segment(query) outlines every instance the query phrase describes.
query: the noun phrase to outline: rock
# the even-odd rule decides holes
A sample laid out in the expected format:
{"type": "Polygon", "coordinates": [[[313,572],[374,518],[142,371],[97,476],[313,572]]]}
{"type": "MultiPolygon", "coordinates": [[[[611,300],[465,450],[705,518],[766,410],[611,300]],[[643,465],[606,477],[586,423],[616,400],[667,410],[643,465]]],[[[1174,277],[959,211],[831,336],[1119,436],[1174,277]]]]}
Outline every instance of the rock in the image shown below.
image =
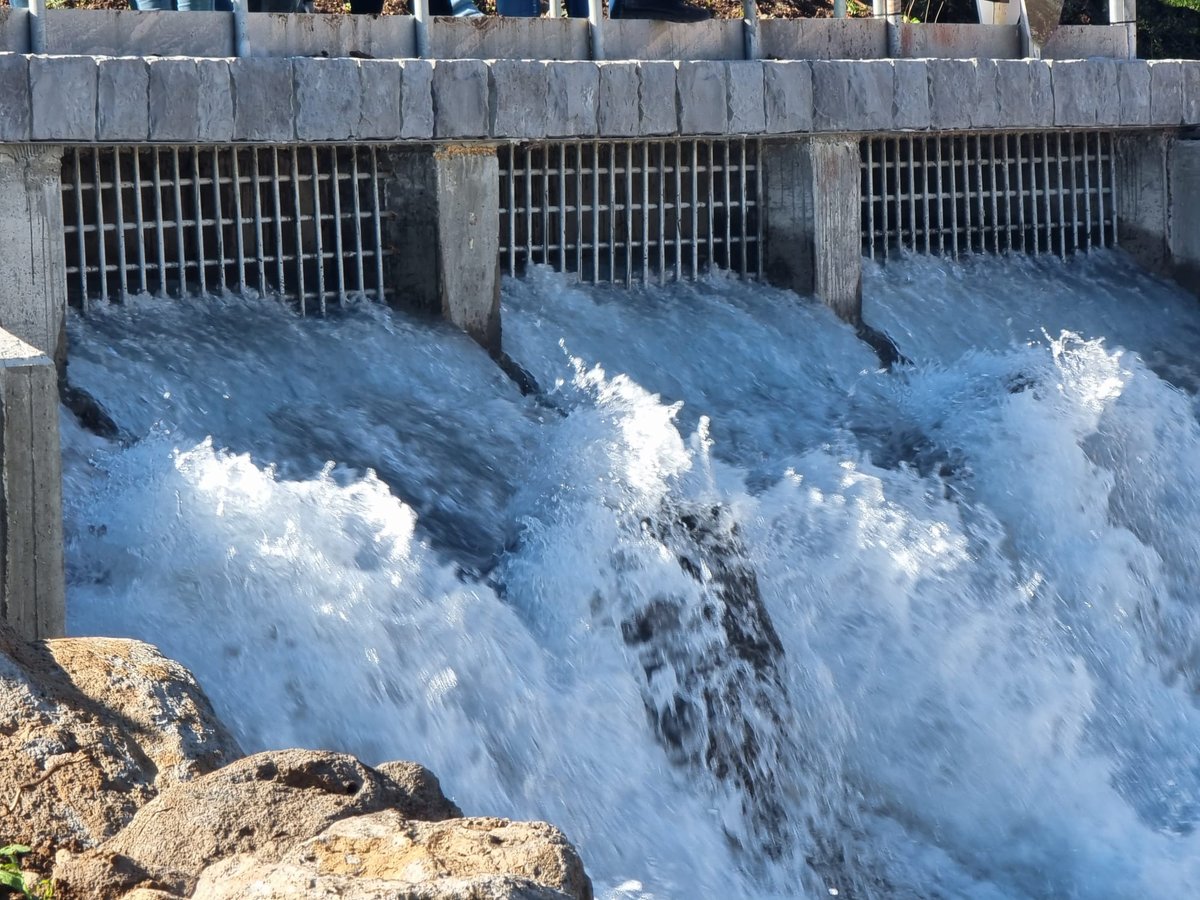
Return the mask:
{"type": "Polygon", "coordinates": [[[343,900],[531,900],[592,900],[592,888],[577,854],[559,830],[545,823],[520,823],[491,818],[454,819],[435,823],[410,821],[394,810],[340,820],[272,864],[245,855],[229,858],[205,870],[197,885],[192,900],[232,900],[249,897],[267,900],[301,897],[337,897],[343,900]]]}
{"type": "Polygon", "coordinates": [[[395,807],[405,814],[441,815],[458,811],[442,794],[432,773],[411,764],[393,763],[385,775],[344,754],[303,750],[265,752],[244,758],[204,777],[176,785],[146,804],[122,831],[95,851],[67,860],[55,868],[55,877],[80,897],[102,900],[117,895],[113,888],[154,887],[188,895],[203,869],[222,859],[238,854],[251,854],[266,862],[275,862],[297,844],[314,836],[339,819],[395,807]]]}
{"type": "Polygon", "coordinates": [[[208,700],[189,672],[147,644],[127,639],[64,639],[28,644],[0,624],[0,818],[11,825],[2,837],[34,848],[28,862],[43,869],[58,850],[78,851],[98,845],[130,821],[140,807],[165,788],[216,769],[241,754],[234,741],[217,719],[208,700]]]}
{"type": "Polygon", "coordinates": [[[375,770],[391,781],[390,805],[401,812],[406,818],[427,821],[437,821],[462,817],[462,812],[457,805],[445,797],[435,774],[418,763],[403,761],[382,763],[375,770]]]}

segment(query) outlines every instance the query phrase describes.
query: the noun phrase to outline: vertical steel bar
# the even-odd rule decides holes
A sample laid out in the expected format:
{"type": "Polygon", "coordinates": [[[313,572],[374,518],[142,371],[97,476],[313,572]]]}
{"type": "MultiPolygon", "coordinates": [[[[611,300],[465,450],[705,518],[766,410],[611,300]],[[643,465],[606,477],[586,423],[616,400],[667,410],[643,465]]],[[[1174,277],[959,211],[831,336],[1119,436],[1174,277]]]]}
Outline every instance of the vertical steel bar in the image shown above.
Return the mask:
{"type": "Polygon", "coordinates": [[[747,159],[746,146],[747,140],[743,137],[740,141],[739,192],[740,213],[739,218],[740,262],[739,274],[744,281],[748,275],[748,253],[747,224],[748,208],[746,192],[746,175],[747,159]]]}
{"type": "Polygon", "coordinates": [[[650,241],[650,209],[649,188],[650,166],[649,143],[643,141],[642,148],[641,194],[642,216],[642,259],[641,280],[644,285],[648,281],[650,241]]]}
{"type": "Polygon", "coordinates": [[[674,266],[676,283],[682,279],[682,227],[683,205],[682,154],[682,142],[677,139],[674,143],[675,150],[674,159],[674,185],[675,189],[674,208],[675,254],[674,266]]]}
{"type": "Polygon", "coordinates": [[[1080,247],[1080,227],[1079,204],[1077,180],[1077,171],[1076,132],[1069,132],[1068,137],[1069,148],[1067,156],[1067,167],[1070,184],[1070,190],[1073,250],[1078,251],[1080,247]]]}
{"type": "Polygon", "coordinates": [[[725,227],[724,243],[725,263],[725,269],[733,270],[733,257],[731,243],[731,229],[732,209],[730,191],[730,151],[731,145],[729,139],[721,142],[722,151],[723,173],[723,182],[724,192],[723,196],[725,227]]]}
{"type": "Polygon", "coordinates": [[[1112,247],[1119,246],[1118,225],[1119,227],[1118,204],[1119,198],[1117,193],[1119,189],[1116,174],[1116,149],[1110,133],[1108,138],[1109,180],[1110,189],[1111,231],[1112,247]]]}
{"type": "Polygon", "coordinates": [[[1096,133],[1096,152],[1097,200],[1100,244],[1101,248],[1111,246],[1106,240],[1105,226],[1106,222],[1106,214],[1104,200],[1104,137],[1103,133],[1096,133]]]}
{"type": "Polygon", "coordinates": [[[195,231],[199,288],[201,295],[207,295],[206,263],[203,234],[203,215],[199,165],[200,151],[198,147],[191,147],[193,205],[195,218],[195,231]]]}
{"type": "Polygon", "coordinates": [[[924,137],[921,141],[922,153],[922,164],[921,168],[922,180],[921,192],[925,254],[932,254],[932,227],[930,212],[930,180],[929,139],[924,137]]]}
{"type": "Polygon", "coordinates": [[[990,172],[989,184],[990,192],[991,220],[993,244],[993,252],[997,254],[1001,253],[1000,236],[1000,224],[998,208],[997,173],[997,164],[995,142],[995,135],[991,134],[989,138],[989,164],[988,168],[990,172]]]}
{"type": "MultiPolygon", "coordinates": [[[[320,169],[316,146],[310,146],[311,178],[313,205],[313,223],[315,250],[318,306],[321,316],[326,315],[326,289],[325,268],[326,256],[323,245],[324,217],[322,211],[320,175],[320,169]]],[[[298,164],[295,174],[296,185],[299,184],[300,169],[298,164]]]]}
{"type": "Polygon", "coordinates": [[[608,143],[609,174],[608,178],[609,198],[608,240],[609,244],[609,283],[616,283],[616,227],[618,206],[616,196],[617,156],[617,142],[608,143]]]}
{"type": "Polygon", "coordinates": [[[79,273],[81,302],[85,311],[89,308],[89,296],[87,276],[89,265],[86,249],[85,220],[84,215],[82,178],[80,160],[81,148],[75,147],[66,151],[72,154],[74,177],[75,211],[77,228],[76,233],[79,256],[79,273]]]}
{"type": "Polygon", "coordinates": [[[964,135],[957,139],[960,143],[962,172],[961,176],[963,192],[963,253],[972,253],[974,246],[974,239],[972,211],[971,178],[971,159],[969,138],[964,135]]]}
{"type": "Polygon", "coordinates": [[[949,179],[950,203],[950,230],[952,254],[954,258],[958,258],[960,253],[959,248],[959,236],[958,207],[959,195],[956,175],[957,157],[955,139],[951,137],[946,140],[949,157],[947,170],[949,179]]]}
{"type": "Polygon", "coordinates": [[[935,181],[937,196],[938,251],[940,255],[945,255],[945,190],[943,182],[943,164],[942,137],[934,136],[936,153],[935,154],[936,176],[935,181]]]}
{"type": "Polygon", "coordinates": [[[101,299],[107,303],[109,297],[108,293],[107,278],[108,271],[106,250],[107,230],[104,217],[104,209],[102,189],[102,177],[100,165],[100,150],[93,150],[92,155],[97,219],[98,253],[101,299]]]}
{"type": "Polygon", "coordinates": [[[987,246],[987,222],[983,184],[982,138],[976,134],[975,139],[975,165],[977,212],[979,224],[980,240],[979,248],[982,252],[986,252],[987,246]]]}
{"type": "Polygon", "coordinates": [[[908,186],[909,220],[912,243],[911,249],[915,253],[918,249],[918,237],[916,211],[916,192],[915,177],[916,173],[915,160],[915,145],[913,137],[908,137],[908,186]]]}
{"type": "Polygon", "coordinates": [[[135,146],[132,151],[134,195],[134,204],[137,240],[137,254],[139,277],[139,289],[141,293],[149,293],[145,248],[146,226],[144,218],[143,193],[143,186],[141,178],[141,150],[135,146]]]}
{"type": "MultiPolygon", "coordinates": [[[[346,301],[345,252],[344,247],[341,196],[342,181],[338,159],[338,147],[329,147],[328,151],[331,157],[330,166],[332,198],[334,210],[333,226],[336,259],[337,295],[338,305],[344,306],[346,301]]],[[[351,147],[349,151],[352,157],[356,152],[356,148],[351,147]]]]}
{"type": "MultiPolygon", "coordinates": [[[[900,138],[895,138],[894,143],[894,156],[892,168],[894,179],[894,220],[898,247],[902,248],[904,244],[903,221],[903,192],[901,174],[901,163],[902,155],[900,138]]],[[[885,258],[890,249],[888,247],[885,251],[885,258]]]]}
{"type": "Polygon", "coordinates": [[[1089,134],[1083,133],[1083,179],[1084,183],[1083,194],[1085,212],[1084,219],[1084,233],[1086,250],[1090,251],[1092,247],[1092,217],[1091,190],[1089,140],[1089,134]]]}
{"type": "MultiPolygon", "coordinates": [[[[889,205],[888,184],[889,167],[886,141],[881,138],[878,142],[880,179],[879,186],[879,199],[882,239],[880,250],[881,257],[886,261],[889,256],[891,223],[889,217],[889,205]]],[[[874,190],[872,177],[872,195],[874,190]]],[[[872,204],[874,204],[874,197],[872,196],[872,204]]]]}
{"type": "Polygon", "coordinates": [[[754,143],[755,153],[755,167],[756,179],[755,184],[756,232],[755,236],[756,244],[756,274],[759,281],[763,280],[764,255],[763,251],[765,223],[762,213],[763,200],[762,157],[762,140],[756,139],[754,143]]]}
{"type": "Polygon", "coordinates": [[[267,296],[267,285],[265,273],[265,262],[266,258],[263,233],[261,164],[260,160],[261,148],[251,146],[249,150],[252,161],[253,204],[256,262],[258,280],[257,285],[260,296],[267,296]]]}
{"type": "Polygon", "coordinates": [[[634,246],[634,202],[633,183],[634,177],[633,142],[625,142],[625,222],[626,226],[625,249],[625,283],[627,288],[632,285],[632,277],[634,246]]]}
{"type": "Polygon", "coordinates": [[[550,158],[551,152],[549,146],[542,146],[541,151],[541,169],[540,167],[542,193],[541,200],[542,228],[542,248],[541,263],[548,266],[552,265],[552,258],[550,253],[551,241],[550,177],[551,169],[550,158]]]}
{"type": "Polygon", "coordinates": [[[873,261],[875,257],[874,188],[874,168],[873,149],[874,141],[867,137],[863,142],[866,148],[864,201],[867,213],[866,219],[868,239],[867,245],[868,257],[873,261]]]}
{"type": "Polygon", "coordinates": [[[1005,231],[1005,249],[1010,252],[1014,249],[1013,231],[1014,227],[1014,217],[1012,211],[1012,199],[1009,146],[1009,136],[1005,134],[1000,136],[1001,146],[1001,156],[1000,163],[1003,180],[1003,196],[1002,209],[1005,231]]]}
{"type": "Polygon", "coordinates": [[[187,292],[185,239],[184,228],[182,186],[182,169],[179,156],[179,147],[172,147],[172,152],[174,175],[173,181],[177,259],[177,273],[179,280],[179,296],[185,296],[187,292]]]}
{"type": "Polygon", "coordinates": [[[710,271],[715,262],[714,207],[716,186],[715,177],[715,141],[707,141],[708,185],[708,191],[706,199],[707,219],[707,265],[710,271]]]}
{"type": "Polygon", "coordinates": [[[1018,247],[1023,253],[1026,249],[1025,199],[1024,176],[1024,158],[1021,135],[1012,135],[1016,153],[1016,199],[1018,247]]]}
{"type": "Polygon", "coordinates": [[[600,278],[599,271],[601,246],[600,227],[600,193],[599,189],[600,175],[600,145],[598,141],[593,143],[593,154],[591,171],[592,179],[592,239],[593,255],[592,259],[593,277],[593,283],[599,283],[600,278]]]}
{"type": "Polygon", "coordinates": [[[1027,137],[1028,155],[1028,165],[1030,228],[1033,240],[1033,251],[1036,255],[1041,252],[1041,241],[1039,215],[1037,152],[1036,136],[1032,135],[1027,137]]]}
{"type": "Polygon", "coordinates": [[[502,157],[507,159],[506,183],[507,187],[507,207],[508,238],[507,242],[508,272],[510,276],[516,276],[516,209],[515,182],[516,148],[511,145],[501,149],[502,157]]]}
{"type": "Polygon", "coordinates": [[[219,152],[217,148],[212,148],[212,161],[213,165],[212,180],[214,207],[214,228],[219,277],[218,281],[220,289],[224,292],[226,288],[226,273],[225,268],[226,260],[224,242],[224,230],[225,222],[223,206],[221,199],[220,166],[219,152]]]}
{"type": "Polygon", "coordinates": [[[527,268],[533,264],[533,234],[534,214],[532,196],[532,173],[531,150],[527,147],[523,147],[522,152],[525,188],[525,195],[524,216],[526,223],[526,235],[524,264],[527,268]]]}
{"type": "Polygon", "coordinates": [[[121,148],[114,148],[112,152],[113,164],[113,184],[115,196],[114,210],[115,214],[116,244],[118,263],[118,278],[121,298],[129,295],[126,263],[125,230],[123,199],[123,183],[120,160],[121,148]]]}
{"type": "Polygon", "coordinates": [[[665,231],[666,227],[666,211],[665,207],[666,197],[665,185],[667,170],[666,164],[667,154],[667,146],[665,142],[656,142],[657,157],[658,207],[658,251],[658,274],[660,286],[666,282],[666,261],[665,257],[667,240],[665,231]]]}
{"type": "MultiPolygon", "coordinates": [[[[351,192],[352,202],[355,272],[356,276],[355,291],[365,299],[366,291],[364,268],[364,249],[362,229],[362,221],[363,217],[361,196],[362,184],[362,176],[359,163],[360,147],[356,146],[351,149],[351,166],[352,188],[351,192]]],[[[511,206],[511,194],[509,202],[511,206]]]]}
{"type": "Polygon", "coordinates": [[[1051,254],[1054,250],[1053,217],[1052,210],[1050,172],[1050,149],[1048,133],[1041,133],[1042,148],[1044,219],[1045,217],[1045,236],[1046,252],[1051,254]]]}
{"type": "Polygon", "coordinates": [[[1065,258],[1067,250],[1066,246],[1068,231],[1065,208],[1064,189],[1062,133],[1055,132],[1056,142],[1057,192],[1059,219],[1060,257],[1065,258]]]}
{"type": "Polygon", "coordinates": [[[698,276],[698,244],[697,235],[699,227],[698,202],[699,183],[698,178],[698,159],[699,153],[697,141],[693,140],[691,144],[691,211],[692,227],[690,244],[691,256],[691,278],[695,281],[698,276]]]}
{"type": "Polygon", "coordinates": [[[242,196],[242,180],[240,171],[239,148],[234,147],[230,149],[231,163],[231,169],[233,181],[234,213],[236,221],[236,236],[235,243],[237,274],[237,289],[240,294],[244,294],[246,289],[246,278],[245,274],[246,264],[244,227],[245,223],[242,196]]]}
{"type": "Polygon", "coordinates": [[[300,188],[300,181],[299,150],[294,145],[291,149],[291,178],[293,209],[293,221],[295,236],[295,245],[294,258],[296,265],[296,272],[298,287],[297,292],[301,316],[307,315],[307,293],[304,272],[304,264],[305,258],[303,232],[302,198],[300,188]]]}
{"type": "Polygon", "coordinates": [[[559,223],[559,262],[558,271],[564,274],[567,270],[567,228],[568,198],[566,186],[567,182],[567,153],[566,142],[559,145],[560,153],[558,178],[559,194],[559,207],[558,211],[559,223]]]}
{"type": "Polygon", "coordinates": [[[584,167],[584,144],[580,142],[574,146],[575,152],[575,176],[576,188],[575,195],[576,263],[575,275],[577,281],[584,281],[584,211],[585,207],[583,171],[584,167]]]}
{"type": "Polygon", "coordinates": [[[375,146],[369,148],[371,163],[371,170],[370,189],[372,200],[372,213],[375,245],[374,250],[377,284],[377,298],[380,303],[384,303],[386,299],[386,288],[384,276],[384,246],[381,223],[380,200],[380,194],[377,152],[375,146]]]}
{"type": "Polygon", "coordinates": [[[160,297],[167,297],[167,269],[165,245],[165,227],[162,213],[163,205],[163,193],[161,179],[161,161],[159,147],[154,147],[153,152],[153,170],[155,225],[156,235],[158,274],[159,278],[158,293],[160,297]]]}

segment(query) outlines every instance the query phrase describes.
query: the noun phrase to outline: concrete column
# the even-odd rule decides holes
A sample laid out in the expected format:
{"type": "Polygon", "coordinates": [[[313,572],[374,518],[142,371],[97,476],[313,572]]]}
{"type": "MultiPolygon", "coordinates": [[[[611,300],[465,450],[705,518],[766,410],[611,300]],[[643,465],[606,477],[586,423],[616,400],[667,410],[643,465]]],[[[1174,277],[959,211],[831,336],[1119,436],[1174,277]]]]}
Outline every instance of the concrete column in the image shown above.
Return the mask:
{"type": "Polygon", "coordinates": [[[861,189],[860,156],[858,142],[841,138],[816,138],[805,141],[784,141],[764,143],[762,153],[764,180],[764,273],[772,283],[805,294],[815,294],[847,321],[857,325],[861,320],[861,189]]]}
{"type": "Polygon", "coordinates": [[[500,352],[499,197],[499,168],[494,146],[439,145],[395,148],[386,158],[385,204],[393,215],[384,240],[394,252],[385,273],[388,287],[395,292],[397,305],[438,314],[461,328],[494,355],[500,352]]]}
{"type": "Polygon", "coordinates": [[[1196,293],[1200,293],[1200,140],[1178,140],[1173,143],[1169,158],[1170,174],[1169,245],[1174,273],[1177,279],[1196,293]]]}
{"type": "Polygon", "coordinates": [[[1141,265],[1152,271],[1166,273],[1169,269],[1168,221],[1169,205],[1167,170],[1167,136],[1162,133],[1133,133],[1118,135],[1115,139],[1116,167],[1116,190],[1119,245],[1141,265]]]}
{"type": "Polygon", "coordinates": [[[58,425],[58,378],[56,366],[48,356],[8,332],[0,331],[0,618],[29,640],[60,636],[65,633],[65,599],[61,483],[61,461],[58,425]]]}
{"type": "Polygon", "coordinates": [[[66,271],[64,230],[61,202],[61,147],[12,144],[0,146],[0,311],[0,327],[61,363],[65,350],[66,271]]]}

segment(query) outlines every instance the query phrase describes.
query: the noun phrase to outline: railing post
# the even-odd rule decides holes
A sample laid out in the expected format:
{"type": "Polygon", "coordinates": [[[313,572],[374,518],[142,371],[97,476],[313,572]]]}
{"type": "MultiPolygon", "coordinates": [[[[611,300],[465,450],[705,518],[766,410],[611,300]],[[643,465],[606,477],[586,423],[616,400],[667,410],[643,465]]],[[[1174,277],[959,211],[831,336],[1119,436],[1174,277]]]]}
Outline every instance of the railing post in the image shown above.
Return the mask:
{"type": "Polygon", "coordinates": [[[601,61],[605,59],[603,35],[603,23],[604,19],[603,0],[588,0],[588,15],[591,57],[594,61],[601,61]]]}
{"type": "Polygon", "coordinates": [[[747,60],[756,60],[761,58],[759,31],[759,21],[757,0],[743,0],[744,53],[747,60]]]}
{"type": "Polygon", "coordinates": [[[415,31],[416,53],[418,58],[429,58],[429,36],[428,32],[429,20],[429,7],[428,0],[412,0],[412,7],[415,20],[415,31]]]}
{"type": "Polygon", "coordinates": [[[1124,26],[1126,33],[1126,53],[1128,59],[1137,59],[1136,14],[1136,0],[1109,0],[1109,18],[1110,24],[1120,24],[1124,26]]]}
{"type": "Polygon", "coordinates": [[[843,19],[847,17],[847,0],[834,0],[834,10],[833,14],[835,18],[843,19]]]}
{"type": "Polygon", "coordinates": [[[550,0],[549,10],[550,18],[557,20],[562,17],[562,0],[550,0]]]}
{"type": "Polygon", "coordinates": [[[250,56],[250,52],[246,18],[247,12],[247,0],[233,0],[234,53],[238,58],[245,58],[250,56]]]}
{"type": "Polygon", "coordinates": [[[29,36],[30,52],[36,54],[46,53],[45,29],[46,0],[30,0],[28,10],[29,36]]]}

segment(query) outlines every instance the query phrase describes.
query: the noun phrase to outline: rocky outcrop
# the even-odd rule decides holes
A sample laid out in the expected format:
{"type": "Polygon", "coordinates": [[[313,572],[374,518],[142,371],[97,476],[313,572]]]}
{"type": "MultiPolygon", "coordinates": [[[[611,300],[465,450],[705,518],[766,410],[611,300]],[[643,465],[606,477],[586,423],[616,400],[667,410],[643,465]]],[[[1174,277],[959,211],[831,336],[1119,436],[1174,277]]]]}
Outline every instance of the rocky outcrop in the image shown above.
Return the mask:
{"type": "Polygon", "coordinates": [[[43,872],[58,848],[77,851],[97,845],[124,827],[143,804],[167,787],[214,770],[240,756],[239,748],[215,715],[205,695],[187,670],[144,642],[110,639],[65,639],[29,644],[0,624],[0,820],[6,824],[0,840],[17,842],[35,848],[27,862],[43,872]]]}
{"type": "Polygon", "coordinates": [[[244,758],[189,672],[148,645],[129,640],[75,639],[26,644],[0,624],[0,808],[0,842],[15,841],[33,846],[32,868],[41,875],[52,870],[58,900],[214,900],[335,897],[346,900],[592,900],[591,887],[576,851],[553,825],[464,817],[429,770],[413,762],[391,762],[373,768],[344,753],[302,750],[271,751],[244,758]]]}

